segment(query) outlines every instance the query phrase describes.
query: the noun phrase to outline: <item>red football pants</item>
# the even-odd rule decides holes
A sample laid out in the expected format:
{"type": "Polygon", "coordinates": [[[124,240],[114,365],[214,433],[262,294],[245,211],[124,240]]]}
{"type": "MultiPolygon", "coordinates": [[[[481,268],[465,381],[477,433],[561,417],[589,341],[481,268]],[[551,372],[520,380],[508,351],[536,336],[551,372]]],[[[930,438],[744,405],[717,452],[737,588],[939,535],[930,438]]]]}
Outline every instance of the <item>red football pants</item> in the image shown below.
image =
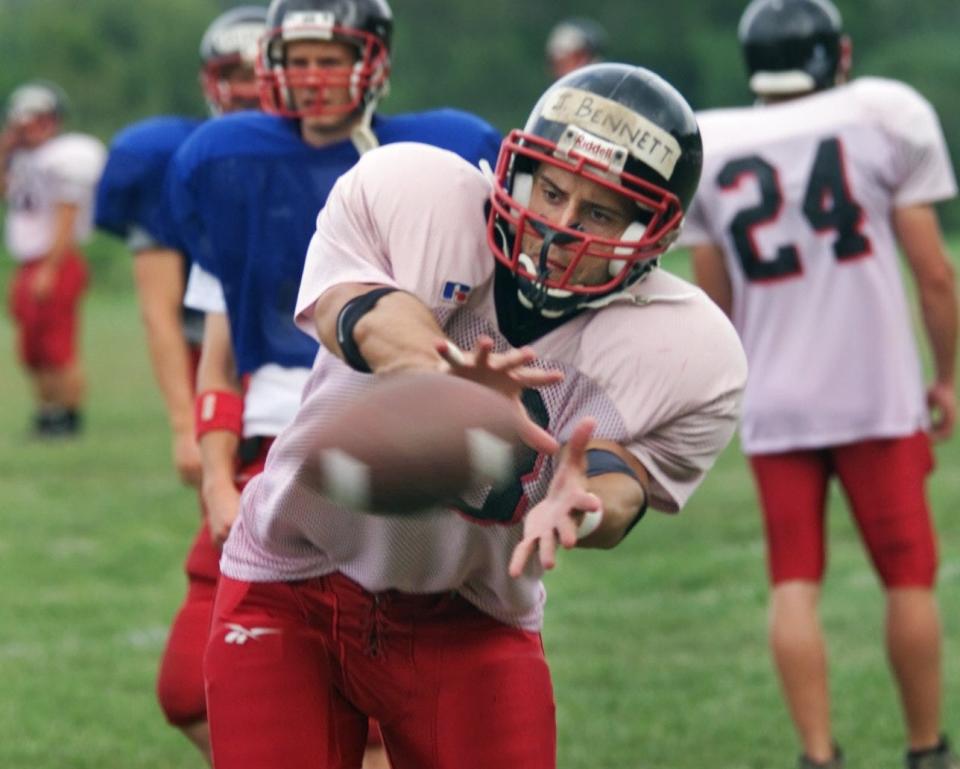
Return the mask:
{"type": "MultiPolygon", "coordinates": [[[[157,696],[165,716],[171,724],[181,727],[206,720],[206,709],[203,675],[203,657],[209,634],[219,572],[220,549],[212,543],[205,516],[187,556],[185,567],[188,581],[187,594],[174,619],[160,665],[157,683],[157,696]]],[[[263,438],[257,456],[237,467],[238,489],[262,470],[271,441],[263,438]]]]}
{"type": "Polygon", "coordinates": [[[790,580],[821,581],[826,567],[825,522],[827,487],[831,476],[836,474],[844,491],[874,567],[886,587],[933,586],[937,568],[936,542],[925,492],[925,480],[934,465],[928,437],[924,432],[901,438],[870,440],[822,449],[750,456],[764,514],[768,551],[768,568],[772,584],[790,580]]]}
{"type": "Polygon", "coordinates": [[[211,738],[216,769],[360,769],[369,716],[378,719],[392,769],[555,769],[555,712],[551,682],[539,635],[505,625],[484,614],[454,593],[411,595],[391,591],[372,595],[344,576],[337,574],[294,583],[247,583],[221,576],[205,665],[211,738]]]}
{"type": "Polygon", "coordinates": [[[33,279],[43,263],[39,260],[19,266],[11,283],[9,298],[10,311],[18,326],[18,346],[20,358],[25,367],[32,370],[65,368],[75,360],[79,322],[79,304],[88,282],[88,268],[80,252],[67,253],[58,266],[50,294],[42,299],[36,298],[32,292],[33,279]]]}

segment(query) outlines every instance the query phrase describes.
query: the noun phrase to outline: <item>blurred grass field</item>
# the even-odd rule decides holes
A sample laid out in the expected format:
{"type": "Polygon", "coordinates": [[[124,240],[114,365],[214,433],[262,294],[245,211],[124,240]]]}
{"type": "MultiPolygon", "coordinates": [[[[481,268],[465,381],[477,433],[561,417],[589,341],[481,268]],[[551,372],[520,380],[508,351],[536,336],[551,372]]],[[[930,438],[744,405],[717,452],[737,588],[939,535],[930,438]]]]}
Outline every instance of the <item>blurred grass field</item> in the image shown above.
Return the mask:
{"type": "MultiPolygon", "coordinates": [[[[31,400],[14,360],[10,322],[0,322],[0,611],[0,767],[7,769],[199,769],[204,765],[182,737],[164,724],[153,693],[155,671],[168,623],[184,591],[181,563],[196,524],[195,495],[177,484],[171,467],[164,413],[150,374],[143,335],[124,260],[98,271],[107,276],[85,305],[84,350],[91,384],[87,434],[74,444],[41,444],[26,437],[31,400]]],[[[770,769],[794,766],[795,739],[779,696],[766,647],[766,588],[760,523],[746,466],[734,442],[680,517],[650,514],[623,546],[609,553],[569,552],[548,580],[549,597],[545,640],[554,675],[558,708],[560,769],[770,769]]],[[[825,589],[824,621],[830,642],[836,733],[849,755],[848,769],[877,769],[901,766],[902,728],[881,645],[882,608],[879,588],[839,497],[833,493],[830,520],[830,569],[825,589]]],[[[930,487],[941,538],[940,594],[947,640],[944,652],[947,678],[946,728],[960,740],[960,442],[956,439],[937,450],[939,468],[930,487]]]]}

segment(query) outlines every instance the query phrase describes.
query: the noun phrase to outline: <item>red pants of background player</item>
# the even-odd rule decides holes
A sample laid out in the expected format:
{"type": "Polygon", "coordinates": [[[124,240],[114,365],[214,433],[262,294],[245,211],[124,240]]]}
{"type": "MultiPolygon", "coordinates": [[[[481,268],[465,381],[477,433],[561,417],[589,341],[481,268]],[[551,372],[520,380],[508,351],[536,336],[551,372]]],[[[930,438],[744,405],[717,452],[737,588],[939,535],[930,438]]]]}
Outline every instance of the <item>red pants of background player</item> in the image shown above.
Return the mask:
{"type": "MultiPolygon", "coordinates": [[[[187,594],[173,622],[165,651],[162,658],[157,683],[157,696],[168,722],[181,728],[207,719],[202,666],[204,653],[208,639],[219,571],[220,550],[212,542],[207,524],[204,518],[186,559],[185,568],[188,580],[187,594]]],[[[262,470],[271,440],[262,439],[255,455],[238,464],[237,488],[241,490],[247,481],[262,470]]]]}
{"type": "Polygon", "coordinates": [[[64,369],[75,360],[79,311],[79,303],[88,283],[88,271],[83,257],[77,252],[69,252],[60,263],[50,293],[41,299],[34,296],[32,289],[34,277],[43,263],[39,260],[20,265],[14,276],[9,293],[10,311],[18,326],[18,348],[21,361],[29,369],[64,369]]]}
{"type": "Polygon", "coordinates": [[[344,576],[337,574],[293,583],[246,583],[221,576],[205,667],[213,756],[217,769],[358,769],[363,755],[368,714],[379,720],[384,743],[393,769],[553,769],[555,765],[555,714],[551,683],[539,635],[504,625],[479,611],[455,593],[412,595],[391,591],[372,595],[344,576]]]}
{"type": "Polygon", "coordinates": [[[820,582],[827,562],[824,532],[827,485],[832,474],[838,476],[876,571],[886,587],[930,587],[934,584],[937,566],[936,542],[925,494],[925,479],[934,465],[927,434],[919,433],[903,438],[871,440],[818,450],[807,450],[750,457],[764,513],[768,551],[768,565],[772,584],[793,580],[820,582]]]}

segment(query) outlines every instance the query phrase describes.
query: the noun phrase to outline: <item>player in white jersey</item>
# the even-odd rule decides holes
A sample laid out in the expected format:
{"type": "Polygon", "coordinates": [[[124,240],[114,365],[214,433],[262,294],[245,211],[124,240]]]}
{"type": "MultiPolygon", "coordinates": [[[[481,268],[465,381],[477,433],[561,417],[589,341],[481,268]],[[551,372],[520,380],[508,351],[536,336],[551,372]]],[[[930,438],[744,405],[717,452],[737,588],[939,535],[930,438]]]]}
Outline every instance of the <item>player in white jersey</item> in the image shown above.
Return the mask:
{"type": "Polygon", "coordinates": [[[933,204],[953,197],[957,190],[942,132],[933,109],[916,91],[899,82],[866,77],[847,82],[851,50],[836,9],[826,0],[754,0],[742,15],[740,37],[759,106],[700,113],[705,155],[703,179],[687,221],[683,242],[693,245],[696,279],[733,319],[750,361],[740,437],[755,474],[765,520],[772,594],[771,642],[786,699],[803,747],[802,767],[841,767],[830,724],[825,646],[816,611],[825,564],[824,519],[827,482],[834,473],[843,487],[887,596],[887,649],[899,689],[907,730],[909,767],[956,767],[940,734],[940,628],[934,594],[936,546],[924,492],[925,477],[933,465],[928,441],[949,438],[955,423],[954,365],[957,334],[957,306],[952,269],[943,245],[933,204]],[[900,270],[898,242],[915,279],[934,368],[932,383],[925,389],[900,270]]]}
{"type": "Polygon", "coordinates": [[[59,88],[52,83],[37,81],[19,87],[8,97],[6,125],[0,137],[0,166],[7,203],[5,238],[7,249],[19,265],[10,289],[11,312],[18,325],[20,358],[34,389],[37,410],[34,420],[34,433],[45,438],[73,436],[80,430],[85,384],[83,370],[76,351],[79,303],[87,283],[87,268],[79,247],[91,234],[94,189],[105,160],[105,149],[98,139],[79,133],[61,134],[67,101],[59,88]]]}
{"type": "Polygon", "coordinates": [[[694,113],[671,86],[647,69],[604,63],[578,70],[550,87],[535,107],[525,128],[504,140],[493,179],[447,151],[406,142],[373,150],[337,182],[321,215],[308,253],[296,308],[299,326],[322,341],[296,418],[271,448],[265,471],[244,490],[241,514],[227,542],[205,669],[217,769],[357,765],[366,715],[377,717],[394,769],[554,768],[556,762],[553,694],[540,638],[545,597],[541,576],[554,562],[558,536],[563,546],[614,548],[650,506],[665,511],[679,511],[734,432],[746,361],[732,325],[699,289],[656,268],[656,257],[672,244],[700,175],[700,142],[694,113]],[[415,517],[378,516],[340,508],[313,491],[297,477],[313,438],[351,400],[381,377],[399,369],[439,371],[482,380],[522,400],[533,424],[549,430],[567,449],[542,436],[517,463],[515,482],[415,517]],[[449,344],[469,351],[458,364],[449,344]],[[488,366],[475,351],[493,346],[488,366]]]}

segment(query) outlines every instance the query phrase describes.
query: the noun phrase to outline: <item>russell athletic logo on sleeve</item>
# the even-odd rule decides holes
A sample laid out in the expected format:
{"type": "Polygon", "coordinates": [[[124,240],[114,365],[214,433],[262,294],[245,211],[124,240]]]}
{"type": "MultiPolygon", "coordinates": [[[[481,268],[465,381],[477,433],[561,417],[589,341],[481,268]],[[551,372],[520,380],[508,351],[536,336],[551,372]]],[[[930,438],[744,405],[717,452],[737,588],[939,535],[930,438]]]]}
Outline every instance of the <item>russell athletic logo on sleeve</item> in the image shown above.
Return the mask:
{"type": "Polygon", "coordinates": [[[444,286],[442,292],[442,297],[445,302],[461,305],[468,301],[472,287],[468,285],[452,281],[447,281],[444,286]]]}

